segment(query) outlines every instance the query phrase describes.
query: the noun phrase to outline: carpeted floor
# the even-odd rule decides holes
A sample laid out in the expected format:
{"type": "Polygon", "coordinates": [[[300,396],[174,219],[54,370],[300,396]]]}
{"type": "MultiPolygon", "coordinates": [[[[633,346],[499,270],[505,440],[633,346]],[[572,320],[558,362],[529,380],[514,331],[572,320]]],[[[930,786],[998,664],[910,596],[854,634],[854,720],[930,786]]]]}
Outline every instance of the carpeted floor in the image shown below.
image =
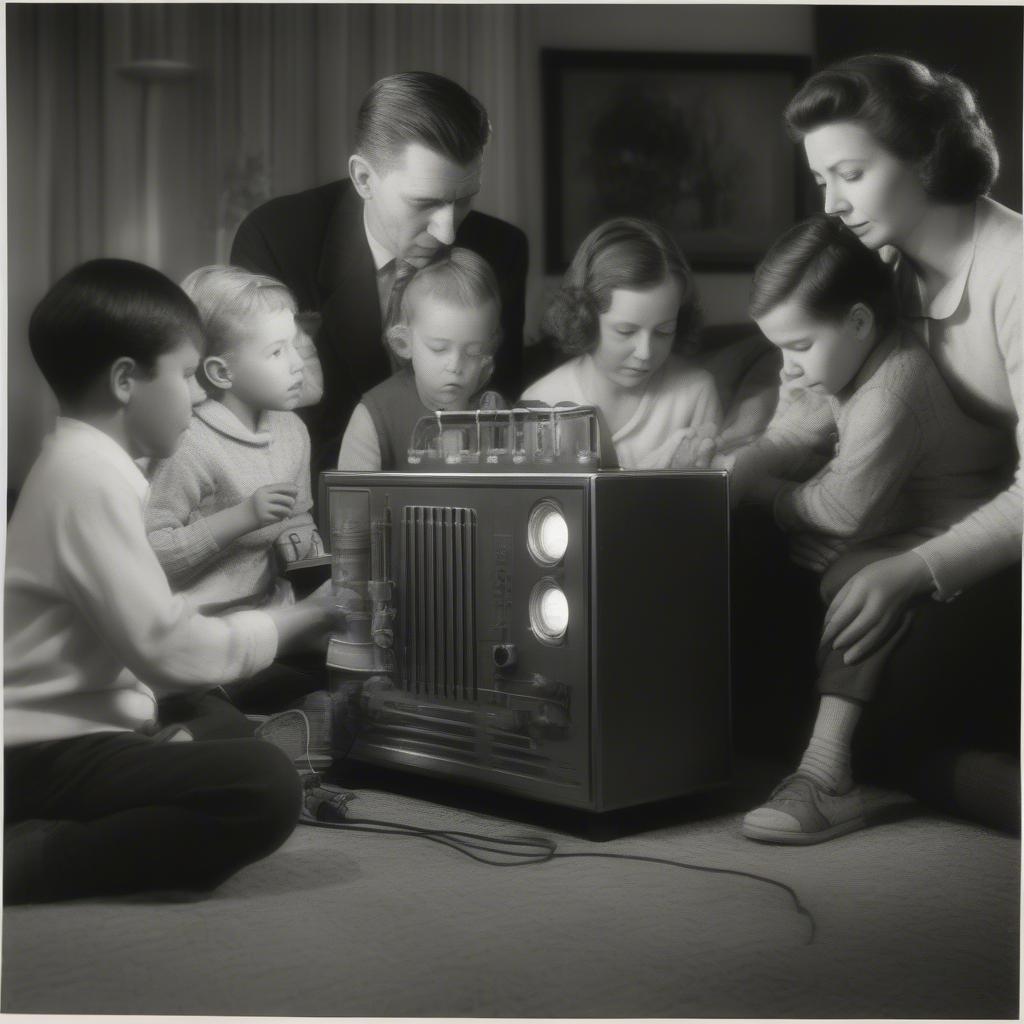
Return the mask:
{"type": "Polygon", "coordinates": [[[817,920],[817,939],[807,946],[808,927],[785,893],[760,881],[644,863],[584,858],[502,869],[477,864],[451,850],[419,840],[301,828],[276,855],[247,869],[202,903],[161,903],[147,898],[6,909],[4,914],[2,1010],[18,1012],[383,1016],[662,1017],[711,1016],[1017,1018],[1020,841],[983,829],[901,808],[882,792],[874,800],[891,822],[819,847],[787,849],[752,844],[737,833],[743,790],[627,816],[619,824],[620,837],[602,843],[551,828],[558,814],[545,810],[530,823],[505,820],[522,809],[481,795],[468,797],[401,785],[362,790],[353,815],[508,835],[540,830],[558,839],[561,850],[640,854],[760,873],[793,885],[817,920]],[[480,813],[498,806],[505,818],[480,813]]]}

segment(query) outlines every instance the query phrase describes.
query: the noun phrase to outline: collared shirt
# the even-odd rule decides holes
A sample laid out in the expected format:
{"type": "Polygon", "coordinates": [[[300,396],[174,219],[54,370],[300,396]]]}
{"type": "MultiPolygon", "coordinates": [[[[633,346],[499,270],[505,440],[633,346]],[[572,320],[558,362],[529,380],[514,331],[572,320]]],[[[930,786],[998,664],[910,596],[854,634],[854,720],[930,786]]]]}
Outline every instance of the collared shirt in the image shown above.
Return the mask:
{"type": "Polygon", "coordinates": [[[154,690],[198,690],[254,674],[271,663],[278,645],[274,620],[262,611],[246,611],[216,619],[197,615],[187,599],[174,595],[146,536],[142,511],[149,485],[126,451],[111,437],[86,422],[61,417],[26,480],[9,525],[6,568],[4,659],[5,741],[8,745],[74,737],[102,731],[140,729],[155,717],[154,690]]]}

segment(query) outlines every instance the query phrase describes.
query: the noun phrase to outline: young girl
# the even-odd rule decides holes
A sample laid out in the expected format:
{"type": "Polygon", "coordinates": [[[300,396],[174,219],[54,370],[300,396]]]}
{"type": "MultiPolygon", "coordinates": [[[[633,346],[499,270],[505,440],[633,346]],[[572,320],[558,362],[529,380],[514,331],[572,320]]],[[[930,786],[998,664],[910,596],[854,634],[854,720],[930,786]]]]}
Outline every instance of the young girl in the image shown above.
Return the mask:
{"type": "Polygon", "coordinates": [[[694,350],[701,317],[691,272],[672,239],[655,224],[632,218],[617,218],[600,225],[583,240],[564,278],[562,288],[546,312],[542,328],[560,350],[573,357],[527,389],[521,397],[553,405],[564,401],[596,407],[621,468],[652,469],[694,465],[709,455],[721,421],[721,409],[713,378],[677,353],[694,350]]]}
{"type": "MultiPolygon", "coordinates": [[[[767,504],[781,528],[796,537],[795,556],[802,565],[824,573],[820,593],[829,603],[864,566],[913,548],[967,516],[990,496],[986,480],[1008,460],[1006,437],[964,415],[920,341],[897,328],[892,272],[839,221],[821,213],[795,226],[778,240],[755,273],[750,313],[764,334],[783,354],[783,379],[792,386],[825,399],[816,403],[794,401],[753,445],[716,462],[729,469],[733,500],[767,504]]],[[[750,838],[792,844],[813,844],[865,825],[861,800],[851,781],[850,745],[863,705],[873,697],[886,657],[900,638],[901,620],[889,621],[876,652],[854,664],[843,644],[832,646],[827,625],[818,655],[820,704],[812,738],[796,773],[784,780],[766,804],[746,816],[742,831],[750,838]]],[[[771,586],[778,603],[778,578],[771,586]]],[[[922,558],[919,571],[930,572],[922,558]]]]}

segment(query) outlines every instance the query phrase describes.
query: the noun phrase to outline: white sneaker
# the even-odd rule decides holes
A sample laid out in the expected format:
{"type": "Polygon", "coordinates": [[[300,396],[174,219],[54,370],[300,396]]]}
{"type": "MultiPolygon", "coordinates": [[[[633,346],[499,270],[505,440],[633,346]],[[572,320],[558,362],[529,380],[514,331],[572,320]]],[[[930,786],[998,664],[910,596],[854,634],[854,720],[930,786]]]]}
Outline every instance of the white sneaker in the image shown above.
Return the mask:
{"type": "Polygon", "coordinates": [[[744,836],[758,841],[795,845],[808,845],[823,842],[865,827],[867,823],[861,791],[856,787],[847,793],[840,794],[830,791],[809,775],[797,771],[783,780],[774,790],[766,803],[746,815],[740,828],[744,836]]]}

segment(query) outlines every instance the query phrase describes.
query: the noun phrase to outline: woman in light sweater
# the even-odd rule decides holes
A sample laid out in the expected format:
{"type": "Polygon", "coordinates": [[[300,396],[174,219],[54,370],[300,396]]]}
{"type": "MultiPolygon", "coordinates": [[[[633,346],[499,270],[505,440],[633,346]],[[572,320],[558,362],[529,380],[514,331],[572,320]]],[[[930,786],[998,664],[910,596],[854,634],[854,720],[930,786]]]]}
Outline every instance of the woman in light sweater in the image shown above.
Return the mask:
{"type": "Polygon", "coordinates": [[[901,312],[917,329],[961,409],[979,423],[1004,430],[1015,455],[991,480],[991,499],[944,532],[904,552],[866,566],[837,594],[826,615],[825,640],[843,649],[852,664],[889,638],[911,603],[929,595],[889,663],[884,699],[876,705],[874,752],[913,791],[946,807],[1010,828],[1019,828],[1019,765],[1016,756],[995,756],[992,749],[1018,750],[1022,496],[1019,454],[1024,443],[1020,316],[1022,217],[986,196],[999,168],[991,132],[963,82],[900,56],[868,55],[841,62],[814,75],[790,102],[785,117],[822,192],[825,212],[840,219],[867,246],[895,260],[901,312]]]}

